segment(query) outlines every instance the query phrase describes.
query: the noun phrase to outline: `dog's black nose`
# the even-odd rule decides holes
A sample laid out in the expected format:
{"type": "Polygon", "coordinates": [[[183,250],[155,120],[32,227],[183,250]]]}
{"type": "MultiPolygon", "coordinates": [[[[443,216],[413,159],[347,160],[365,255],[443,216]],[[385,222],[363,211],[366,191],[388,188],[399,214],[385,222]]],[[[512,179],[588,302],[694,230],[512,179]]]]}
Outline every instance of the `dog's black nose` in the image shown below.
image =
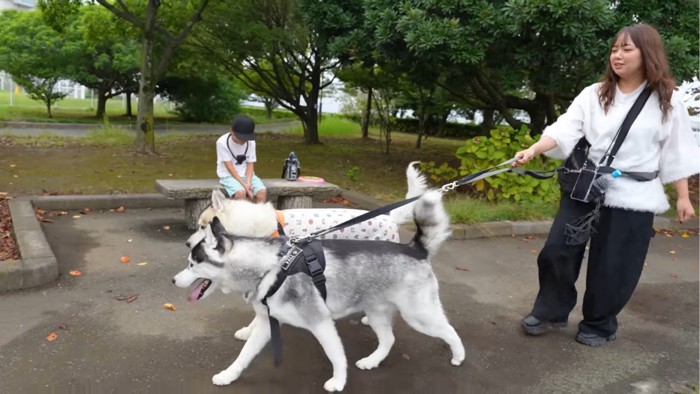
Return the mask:
{"type": "Polygon", "coordinates": [[[186,243],[186,247],[190,248],[191,246],[190,242],[188,240],[186,243]]]}
{"type": "Polygon", "coordinates": [[[174,278],[171,280],[174,285],[176,281],[176,280],[174,278]]]}

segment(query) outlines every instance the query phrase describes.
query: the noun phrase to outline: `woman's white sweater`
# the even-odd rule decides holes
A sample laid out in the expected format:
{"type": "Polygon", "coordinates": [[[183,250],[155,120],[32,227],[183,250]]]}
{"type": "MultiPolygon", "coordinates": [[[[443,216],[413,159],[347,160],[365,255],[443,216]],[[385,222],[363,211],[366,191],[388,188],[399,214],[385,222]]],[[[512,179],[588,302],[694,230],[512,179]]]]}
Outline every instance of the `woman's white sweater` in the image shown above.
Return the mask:
{"type": "MultiPolygon", "coordinates": [[[[673,109],[668,113],[666,121],[662,123],[662,115],[657,94],[652,93],[643,109],[632,125],[611,166],[623,172],[658,172],[658,177],[652,181],[642,182],[624,177],[614,179],[606,191],[604,206],[659,213],[668,210],[669,206],[662,184],[686,178],[700,172],[700,150],[692,134],[688,112],[676,91],[671,101],[673,109]]],[[[642,84],[637,90],[626,94],[616,88],[614,102],[606,114],[600,105],[598,93],[600,82],[584,89],[575,99],[565,114],[561,115],[555,123],[546,128],[543,134],[555,140],[558,146],[544,154],[554,158],[564,159],[571,153],[578,140],[584,135],[591,145],[588,158],[598,163],[610,145],[628,112],[646,84],[642,84]]]]}

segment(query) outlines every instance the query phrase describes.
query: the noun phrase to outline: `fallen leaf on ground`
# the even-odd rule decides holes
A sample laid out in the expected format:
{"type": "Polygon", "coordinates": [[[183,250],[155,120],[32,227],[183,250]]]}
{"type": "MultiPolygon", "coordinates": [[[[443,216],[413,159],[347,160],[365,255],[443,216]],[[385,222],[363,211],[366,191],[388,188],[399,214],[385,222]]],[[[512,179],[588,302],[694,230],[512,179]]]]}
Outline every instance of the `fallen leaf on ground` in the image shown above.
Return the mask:
{"type": "Polygon", "coordinates": [[[128,239],[127,242],[129,242],[129,243],[133,241],[133,239],[128,239]]]}
{"type": "Polygon", "coordinates": [[[38,208],[37,208],[36,211],[39,215],[43,215],[48,211],[38,208]]]}
{"type": "Polygon", "coordinates": [[[167,230],[166,231],[170,230],[170,226],[166,225],[164,225],[163,228],[163,230],[167,230]]]}
{"type": "Polygon", "coordinates": [[[455,269],[462,271],[470,271],[469,269],[461,267],[455,267],[455,269]]]}
{"type": "Polygon", "coordinates": [[[141,262],[136,265],[140,266],[144,266],[148,264],[147,262],[141,262]]]}
{"type": "Polygon", "coordinates": [[[673,250],[669,251],[670,254],[675,254],[677,253],[673,250]]]}
{"type": "Polygon", "coordinates": [[[690,235],[688,233],[684,233],[680,236],[683,238],[689,238],[690,235]]]}
{"type": "Polygon", "coordinates": [[[672,273],[669,275],[673,278],[678,278],[678,274],[676,273],[672,273]]]}
{"type": "Polygon", "coordinates": [[[114,298],[119,301],[124,301],[131,302],[138,298],[138,295],[140,294],[133,294],[123,295],[123,294],[116,297],[114,298]]]}
{"type": "Polygon", "coordinates": [[[49,333],[47,337],[46,336],[47,341],[51,342],[56,340],[58,336],[56,332],[52,332],[50,333],[49,333]]]}
{"type": "Polygon", "coordinates": [[[75,270],[73,270],[69,272],[70,275],[75,276],[80,276],[82,275],[81,271],[75,270]]]}
{"type": "Polygon", "coordinates": [[[121,213],[125,211],[125,208],[122,206],[121,206],[116,209],[115,210],[116,212],[120,212],[121,213]]]}
{"type": "Polygon", "coordinates": [[[75,215],[71,218],[76,219],[82,218],[81,217],[81,215],[75,215]]]}
{"type": "Polygon", "coordinates": [[[130,258],[127,256],[122,256],[120,259],[121,262],[124,263],[128,263],[130,262],[130,258]]]}
{"type": "Polygon", "coordinates": [[[176,307],[173,304],[169,303],[165,303],[163,306],[163,308],[173,311],[176,311],[176,307]]]}
{"type": "Polygon", "coordinates": [[[403,355],[402,353],[402,358],[404,358],[406,360],[410,360],[410,356],[404,353],[403,355]]]}
{"type": "Polygon", "coordinates": [[[64,323],[63,323],[58,326],[59,328],[59,329],[63,330],[67,330],[67,325],[64,323]]]}
{"type": "Polygon", "coordinates": [[[53,223],[53,220],[41,217],[38,218],[40,222],[51,223],[53,223]]]}
{"type": "Polygon", "coordinates": [[[535,249],[531,249],[530,252],[532,254],[537,254],[538,252],[539,251],[535,249]]]}

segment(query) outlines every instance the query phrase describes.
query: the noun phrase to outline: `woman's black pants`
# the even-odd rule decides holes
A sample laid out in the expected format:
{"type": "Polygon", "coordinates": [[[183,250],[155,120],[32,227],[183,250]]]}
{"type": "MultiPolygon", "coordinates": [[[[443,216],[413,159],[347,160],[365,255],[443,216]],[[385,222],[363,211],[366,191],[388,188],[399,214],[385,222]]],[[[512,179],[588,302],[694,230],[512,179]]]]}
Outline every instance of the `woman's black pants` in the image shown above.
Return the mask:
{"type": "MultiPolygon", "coordinates": [[[[629,300],[640,278],[650,241],[654,234],[653,225],[653,213],[634,211],[617,208],[601,207],[599,221],[590,240],[586,285],[582,308],[583,318],[579,325],[579,331],[607,337],[615,333],[617,329],[617,316],[629,300]]],[[[595,205],[572,200],[568,195],[562,195],[559,211],[554,221],[547,240],[538,257],[539,284],[540,288],[531,314],[542,321],[565,322],[577,301],[577,293],[575,283],[579,275],[586,244],[572,246],[566,244],[565,225],[590,212],[595,205]]]]}

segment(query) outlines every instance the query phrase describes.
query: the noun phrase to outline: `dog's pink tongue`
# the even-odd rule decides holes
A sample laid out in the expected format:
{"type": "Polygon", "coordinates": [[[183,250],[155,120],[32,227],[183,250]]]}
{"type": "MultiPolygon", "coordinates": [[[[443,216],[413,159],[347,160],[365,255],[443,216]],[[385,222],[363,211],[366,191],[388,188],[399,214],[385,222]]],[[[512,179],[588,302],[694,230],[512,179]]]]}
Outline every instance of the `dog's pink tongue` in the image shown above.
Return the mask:
{"type": "Polygon", "coordinates": [[[201,290],[205,283],[205,279],[197,279],[194,285],[194,289],[193,289],[188,297],[188,300],[190,303],[194,303],[198,301],[201,290]]]}

